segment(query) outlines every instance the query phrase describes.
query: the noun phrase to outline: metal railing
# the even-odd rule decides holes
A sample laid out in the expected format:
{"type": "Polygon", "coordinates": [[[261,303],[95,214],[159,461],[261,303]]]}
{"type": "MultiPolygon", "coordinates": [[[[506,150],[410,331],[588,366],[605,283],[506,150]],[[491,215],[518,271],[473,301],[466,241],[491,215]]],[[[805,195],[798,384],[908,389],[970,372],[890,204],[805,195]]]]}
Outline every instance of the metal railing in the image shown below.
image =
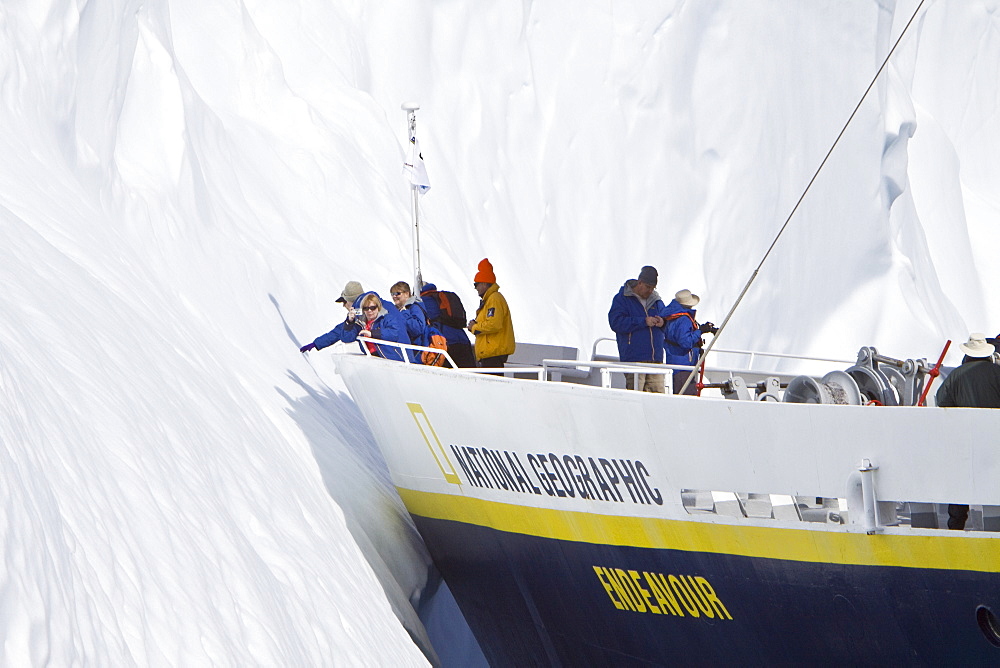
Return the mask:
{"type": "MultiPolygon", "coordinates": [[[[543,359],[541,365],[510,366],[500,368],[458,367],[446,350],[365,337],[357,340],[363,354],[374,357],[381,357],[371,351],[365,342],[401,350],[402,362],[409,364],[422,364],[413,360],[405,351],[426,352],[443,355],[450,367],[467,373],[511,376],[530,375],[543,382],[555,377],[560,379],[563,375],[580,377],[589,375],[595,369],[600,369],[601,387],[612,388],[614,374],[633,374],[634,385],[638,385],[638,375],[664,375],[665,392],[673,392],[673,371],[692,371],[692,365],[636,363],[600,360],[596,361],[588,360],[543,359]]],[[[852,364],[853,361],[778,353],[738,350],[717,349],[713,352],[748,356],[748,366],[744,368],[728,367],[705,367],[706,374],[725,374],[730,376],[754,371],[750,366],[757,357],[788,359],[800,361],[852,364]]],[[[592,355],[596,355],[597,345],[603,341],[616,341],[603,336],[595,341],[592,355]]],[[[341,342],[341,350],[353,343],[341,342]]]]}
{"type": "MultiPolygon", "coordinates": [[[[743,355],[748,357],[747,370],[752,370],[752,366],[758,357],[769,358],[786,359],[809,362],[824,362],[853,365],[857,361],[854,359],[846,360],[842,359],[806,356],[795,354],[774,353],[734,349],[714,348],[712,353],[743,355]]],[[[597,348],[600,343],[607,341],[617,343],[616,339],[608,337],[600,337],[594,341],[592,349],[591,360],[597,356],[597,348]]]]}
{"type": "Polygon", "coordinates": [[[816,357],[792,354],[774,353],[733,349],[716,348],[711,352],[721,354],[731,354],[744,355],[748,357],[747,367],[751,369],[756,357],[761,357],[781,359],[786,359],[809,362],[822,362],[852,365],[857,361],[832,358],[816,357]]]}
{"type": "Polygon", "coordinates": [[[580,360],[574,361],[550,359],[544,359],[541,364],[546,379],[551,371],[558,373],[562,370],[570,370],[584,367],[589,370],[596,369],[600,370],[602,382],[601,386],[607,388],[612,387],[612,373],[633,374],[634,385],[638,386],[638,375],[665,375],[665,386],[672,391],[672,375],[675,370],[689,370],[693,368],[688,365],[677,365],[597,361],[588,361],[580,360]]]}
{"type": "MultiPolygon", "coordinates": [[[[536,376],[543,381],[545,372],[543,367],[535,366],[504,368],[459,367],[446,350],[413,344],[407,344],[368,337],[359,337],[355,342],[339,342],[337,350],[345,354],[350,354],[348,347],[352,347],[354,343],[360,344],[361,352],[370,357],[383,357],[372,352],[365,343],[376,344],[376,347],[384,346],[406,351],[426,352],[443,355],[448,364],[451,368],[474,374],[496,374],[501,373],[506,375],[529,374],[536,376]]],[[[405,352],[401,352],[402,361],[407,364],[424,365],[420,362],[413,361],[405,352]]]]}
{"type": "Polygon", "coordinates": [[[402,361],[408,364],[418,364],[422,365],[422,363],[412,361],[405,351],[412,351],[427,352],[442,355],[449,364],[451,368],[458,368],[457,365],[446,350],[413,344],[406,344],[394,341],[390,341],[378,339],[371,337],[359,337],[355,342],[340,342],[342,344],[341,351],[346,352],[345,348],[355,343],[360,344],[360,348],[364,354],[370,357],[381,357],[370,350],[366,343],[376,344],[376,348],[383,346],[400,349],[401,353],[402,361]]]}

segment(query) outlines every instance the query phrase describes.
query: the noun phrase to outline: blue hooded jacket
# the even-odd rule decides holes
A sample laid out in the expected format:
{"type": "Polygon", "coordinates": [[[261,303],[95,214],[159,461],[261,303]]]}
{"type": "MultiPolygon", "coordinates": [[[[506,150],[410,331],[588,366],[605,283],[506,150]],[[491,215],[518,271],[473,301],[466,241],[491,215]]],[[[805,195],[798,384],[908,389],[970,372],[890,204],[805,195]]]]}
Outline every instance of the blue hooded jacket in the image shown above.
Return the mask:
{"type": "MultiPolygon", "coordinates": [[[[430,333],[427,321],[427,315],[423,303],[412,297],[399,312],[403,319],[406,331],[411,343],[415,345],[428,346],[430,341],[430,333]]],[[[411,363],[421,363],[422,351],[409,350],[408,353],[411,363]]]]}
{"type": "Polygon", "coordinates": [[[620,361],[625,362],[663,362],[664,327],[647,327],[645,320],[647,316],[659,316],[665,318],[671,313],[664,305],[655,289],[645,302],[632,290],[637,280],[629,279],[622,287],[613,299],[608,315],[609,325],[616,334],[620,361]]]}
{"type": "MultiPolygon", "coordinates": [[[[344,341],[345,327],[349,324],[345,318],[345,321],[339,324],[332,330],[316,338],[313,342],[313,344],[317,350],[323,349],[332,345],[338,342],[344,341]]],[[[355,310],[359,308],[361,298],[368,293],[364,293],[354,300],[352,307],[355,310]]]]}
{"type": "MultiPolygon", "coordinates": [[[[407,344],[410,343],[403,317],[392,302],[384,300],[373,291],[362,294],[355,303],[360,305],[369,294],[379,297],[382,307],[371,328],[372,338],[407,344]]],[[[364,337],[358,337],[363,327],[356,318],[353,323],[345,323],[343,341],[349,343],[357,340],[360,345],[364,345],[364,337]]],[[[376,344],[378,356],[391,360],[403,361],[401,349],[397,347],[376,344]]]]}
{"type": "Polygon", "coordinates": [[[412,297],[400,312],[403,318],[405,324],[405,328],[412,344],[426,346],[428,342],[428,336],[427,315],[423,304],[412,297]]]}
{"type": "Polygon", "coordinates": [[[702,339],[702,333],[695,318],[695,310],[684,306],[673,300],[668,307],[673,317],[668,319],[665,327],[666,333],[664,344],[666,355],[665,363],[670,364],[689,365],[693,366],[698,363],[701,351],[696,345],[702,339]]]}

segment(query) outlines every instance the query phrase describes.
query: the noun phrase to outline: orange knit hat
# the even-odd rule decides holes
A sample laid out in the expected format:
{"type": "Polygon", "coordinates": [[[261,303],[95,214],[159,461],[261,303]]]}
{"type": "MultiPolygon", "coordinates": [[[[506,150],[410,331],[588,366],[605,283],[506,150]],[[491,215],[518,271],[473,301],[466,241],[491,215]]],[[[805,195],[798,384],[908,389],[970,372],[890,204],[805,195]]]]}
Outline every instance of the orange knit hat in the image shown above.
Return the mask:
{"type": "Polygon", "coordinates": [[[478,264],[478,271],[474,278],[474,283],[497,283],[492,264],[485,258],[478,264]]]}

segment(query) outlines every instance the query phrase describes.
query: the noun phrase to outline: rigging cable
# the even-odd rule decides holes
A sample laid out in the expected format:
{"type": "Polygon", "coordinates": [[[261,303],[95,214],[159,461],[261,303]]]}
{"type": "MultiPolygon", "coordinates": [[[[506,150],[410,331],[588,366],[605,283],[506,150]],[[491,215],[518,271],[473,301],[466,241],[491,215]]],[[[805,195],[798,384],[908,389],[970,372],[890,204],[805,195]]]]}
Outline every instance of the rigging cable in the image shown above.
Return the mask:
{"type": "Polygon", "coordinates": [[[712,349],[747,292],[755,280],[761,268],[774,248],[825,165],[873,87],[884,70],[896,49],[909,29],[926,0],[921,0],[860,99],[828,151],[805,188],[759,263],[742,290],[740,294],[714,335],[712,340],[701,354],[699,362],[694,372],[689,374],[679,393],[683,394],[692,381],[704,367],[708,354],[712,349]]]}

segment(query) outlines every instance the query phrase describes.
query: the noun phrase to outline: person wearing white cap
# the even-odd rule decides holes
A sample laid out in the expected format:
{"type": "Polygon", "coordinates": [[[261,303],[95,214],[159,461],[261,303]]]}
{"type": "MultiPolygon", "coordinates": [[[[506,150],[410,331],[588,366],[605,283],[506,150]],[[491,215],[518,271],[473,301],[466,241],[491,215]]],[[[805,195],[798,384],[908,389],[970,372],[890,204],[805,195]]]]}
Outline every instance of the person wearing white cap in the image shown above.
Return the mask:
{"type": "Polygon", "coordinates": [[[340,295],[335,301],[342,304],[347,311],[347,316],[346,320],[327,333],[317,338],[311,343],[304,345],[299,349],[301,353],[306,353],[312,350],[316,350],[325,348],[343,340],[345,326],[352,324],[355,318],[357,306],[356,302],[365,292],[358,281],[349,281],[340,295]]]}
{"type": "Polygon", "coordinates": [[[991,364],[995,347],[986,340],[985,334],[976,332],[971,334],[969,340],[959,346],[965,354],[961,365],[950,372],[936,394],[937,405],[943,407],[961,407],[1000,408],[1000,366],[991,364]]]}
{"type": "MultiPolygon", "coordinates": [[[[965,355],[961,365],[950,372],[935,395],[938,407],[1000,408],[1000,366],[991,362],[996,348],[986,340],[985,334],[976,332],[971,334],[968,341],[960,345],[965,355]]],[[[969,505],[959,504],[949,504],[948,529],[963,530],[968,517],[969,505]]]]}

